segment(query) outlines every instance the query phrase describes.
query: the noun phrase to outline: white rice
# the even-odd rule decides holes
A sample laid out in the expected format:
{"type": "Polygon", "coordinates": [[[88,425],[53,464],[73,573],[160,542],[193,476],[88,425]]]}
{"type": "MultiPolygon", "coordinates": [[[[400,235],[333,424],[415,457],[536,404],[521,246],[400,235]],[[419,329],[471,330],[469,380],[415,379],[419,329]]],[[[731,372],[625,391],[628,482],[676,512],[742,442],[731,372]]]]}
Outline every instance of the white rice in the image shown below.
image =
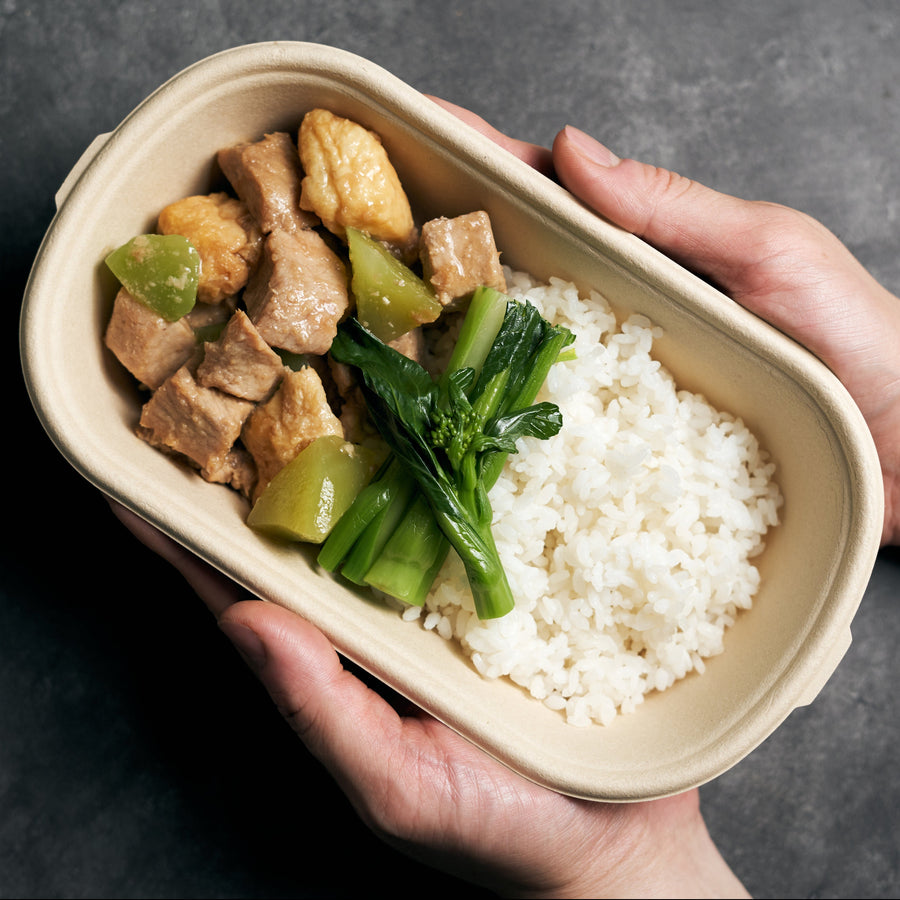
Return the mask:
{"type": "Polygon", "coordinates": [[[753,559],[761,551],[766,530],[777,523],[782,497],[773,477],[774,467],[744,424],[730,414],[715,410],[702,396],[677,389],[671,376],[651,357],[652,343],[662,332],[643,316],[633,316],[619,326],[607,303],[597,292],[582,299],[573,285],[557,280],[538,286],[526,276],[508,271],[509,294],[533,302],[548,320],[573,330],[577,360],[553,366],[542,399],[551,399],[562,408],[564,426],[551,440],[524,439],[491,493],[495,538],[517,603],[503,619],[478,621],[461,563],[452,552],[424,609],[407,607],[401,615],[458,643],[484,678],[508,678],[575,725],[610,724],[618,714],[632,712],[650,691],[666,689],[693,670],[703,672],[705,659],[723,651],[723,635],[740,611],[750,607],[760,581],[753,559]]]}

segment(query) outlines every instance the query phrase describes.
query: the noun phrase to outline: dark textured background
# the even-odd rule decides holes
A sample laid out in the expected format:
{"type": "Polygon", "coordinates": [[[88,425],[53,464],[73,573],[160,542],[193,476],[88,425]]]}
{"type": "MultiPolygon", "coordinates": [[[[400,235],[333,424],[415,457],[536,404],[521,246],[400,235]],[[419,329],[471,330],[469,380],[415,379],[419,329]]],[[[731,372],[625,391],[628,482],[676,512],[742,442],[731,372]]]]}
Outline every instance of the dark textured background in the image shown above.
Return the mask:
{"type": "MultiPolygon", "coordinates": [[[[900,291],[900,5],[896,2],[589,2],[373,0],[354,2],[92,2],[0,0],[0,285],[14,322],[31,262],[53,212],[53,193],[94,135],[111,130],[153,87],[212,51],[269,38],[315,41],[357,51],[420,89],[472,108],[511,134],[546,144],[568,122],[595,134],[618,152],[669,167],[729,193],[795,205],[826,222],[890,290],[900,291]]],[[[11,388],[13,419],[5,428],[6,516],[0,587],[0,895],[7,897],[320,897],[387,891],[411,896],[455,884],[382,847],[353,817],[345,800],[299,745],[196,599],[113,522],[102,501],[58,457],[31,416],[21,384],[13,324],[2,357],[11,388]]],[[[737,873],[758,897],[896,897],[900,892],[900,792],[897,646],[900,642],[900,556],[881,555],[854,625],[854,645],[814,705],[797,711],[756,753],[701,791],[710,829],[737,873]]]]}

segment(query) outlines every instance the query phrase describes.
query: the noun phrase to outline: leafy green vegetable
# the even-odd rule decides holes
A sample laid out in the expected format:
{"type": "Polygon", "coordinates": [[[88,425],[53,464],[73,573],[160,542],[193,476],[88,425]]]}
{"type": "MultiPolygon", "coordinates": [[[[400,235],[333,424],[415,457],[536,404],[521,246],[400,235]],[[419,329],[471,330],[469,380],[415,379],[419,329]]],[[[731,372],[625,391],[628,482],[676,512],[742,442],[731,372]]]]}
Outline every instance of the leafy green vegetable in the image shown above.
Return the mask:
{"type": "Polygon", "coordinates": [[[370,575],[372,568],[385,552],[386,547],[406,514],[415,492],[415,482],[403,475],[400,467],[395,467],[390,480],[390,492],[378,495],[383,498],[380,507],[353,544],[352,551],[344,562],[341,571],[344,577],[359,585],[371,584],[370,575]]]}
{"type": "MultiPolygon", "coordinates": [[[[359,368],[370,413],[401,467],[413,476],[437,526],[464,563],[479,618],[503,616],[513,608],[513,599],[490,529],[492,512],[487,495],[507,454],[516,451],[516,440],[527,435],[544,439],[557,433],[562,424],[561,414],[553,403],[532,403],[549,367],[573,338],[569,331],[548,324],[530,303],[505,302],[502,324],[479,367],[448,368],[448,375],[437,385],[421,366],[383,343],[354,318],[342,324],[331,351],[336,359],[359,368]]],[[[390,559],[379,556],[371,568],[387,566],[390,559]]]]}
{"type": "MultiPolygon", "coordinates": [[[[406,507],[402,507],[400,520],[390,533],[377,556],[370,564],[365,574],[364,583],[387,594],[403,600],[411,605],[422,606],[450,549],[450,545],[437,523],[428,502],[422,494],[417,493],[406,507]]],[[[357,547],[341,572],[346,575],[347,565],[352,565],[357,556],[357,547]]],[[[391,503],[384,512],[389,513],[397,506],[391,503]]]]}
{"type": "MultiPolygon", "coordinates": [[[[317,562],[329,571],[341,570],[344,576],[355,583],[368,585],[412,605],[423,605],[436,575],[451,548],[436,522],[425,499],[420,494],[411,502],[415,482],[405,473],[401,464],[394,458],[359,495],[321,548],[317,562]]],[[[458,369],[469,368],[478,374],[503,321],[509,298],[497,290],[482,285],[474,292],[443,377],[443,383],[458,369]]]]}
{"type": "Polygon", "coordinates": [[[318,556],[318,563],[328,571],[335,571],[347,558],[365,531],[390,504],[395,501],[404,484],[409,483],[402,476],[402,471],[394,457],[389,457],[367,486],[362,489],[345,513],[340,518],[322,547],[318,556]]]}

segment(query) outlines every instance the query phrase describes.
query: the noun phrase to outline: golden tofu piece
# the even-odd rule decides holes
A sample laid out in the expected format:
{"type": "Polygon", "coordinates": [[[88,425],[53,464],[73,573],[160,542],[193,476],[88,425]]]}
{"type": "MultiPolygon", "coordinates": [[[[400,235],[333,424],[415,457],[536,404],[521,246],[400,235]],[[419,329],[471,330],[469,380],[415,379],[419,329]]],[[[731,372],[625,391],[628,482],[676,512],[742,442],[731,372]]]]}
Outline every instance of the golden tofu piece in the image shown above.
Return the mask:
{"type": "Polygon", "coordinates": [[[389,246],[405,259],[416,249],[418,235],[408,199],[379,136],[353,121],[339,117],[324,109],[314,109],[304,116],[299,132],[298,146],[304,174],[301,186],[301,208],[316,213],[330,231],[344,239],[346,227],[354,227],[389,246]]]}
{"type": "Polygon", "coordinates": [[[343,426],[328,404],[324,387],[318,374],[309,366],[296,371],[287,370],[277,390],[266,402],[256,406],[244,425],[242,433],[243,444],[255,460],[259,476],[253,497],[259,496],[274,475],[317,437],[328,434],[343,436],[343,426]]]}
{"type": "Polygon", "coordinates": [[[187,238],[201,257],[201,269],[197,300],[204,303],[218,303],[240,291],[245,285],[260,255],[262,244],[262,234],[243,202],[221,192],[208,195],[189,196],[166,206],[159,215],[158,228],[161,234],[178,234],[187,238]]]}

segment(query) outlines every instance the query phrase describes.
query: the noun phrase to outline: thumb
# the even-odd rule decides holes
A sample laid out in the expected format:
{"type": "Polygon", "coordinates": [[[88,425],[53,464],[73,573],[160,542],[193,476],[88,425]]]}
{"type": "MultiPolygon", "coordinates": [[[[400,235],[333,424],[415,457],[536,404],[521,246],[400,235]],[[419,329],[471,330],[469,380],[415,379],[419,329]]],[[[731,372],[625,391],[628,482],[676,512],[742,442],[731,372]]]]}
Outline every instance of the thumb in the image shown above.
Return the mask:
{"type": "Polygon", "coordinates": [[[507,790],[512,773],[434,718],[399,701],[396,706],[346,668],[332,644],[319,629],[291,611],[274,603],[249,600],[230,605],[219,618],[219,625],[268,692],[276,706],[304,744],[334,778],[364,822],[378,834],[403,849],[406,840],[416,843],[427,838],[443,842],[447,837],[443,828],[449,820],[444,808],[449,803],[464,810],[477,805],[489,782],[496,782],[498,795],[507,790]],[[461,783],[473,786],[471,791],[461,790],[461,783]]]}
{"type": "Polygon", "coordinates": [[[390,704],[347,670],[325,635],[314,626],[292,612],[273,603],[248,600],[229,606],[219,618],[219,626],[258,677],[281,713],[313,755],[319,759],[354,800],[359,799],[353,784],[381,783],[384,779],[380,757],[370,751],[368,742],[360,739],[363,732],[371,740],[386,746],[397,738],[401,720],[390,704]]]}
{"type": "Polygon", "coordinates": [[[892,509],[900,509],[900,489],[897,417],[900,387],[896,348],[900,343],[899,299],[880,285],[841,241],[820,222],[797,210],[765,201],[748,201],[726,195],[670,171],[628,159],[622,160],[603,145],[577,129],[568,126],[554,139],[553,160],[558,179],[568,190],[609,221],[638,236],[690,270],[708,279],[732,298],[811,350],[842,380],[865,417],[881,456],[886,479],[885,541],[897,533],[892,509]]]}
{"type": "Polygon", "coordinates": [[[757,204],[723,194],[671,171],[630,159],[621,159],[594,138],[568,125],[557,136],[553,145],[553,162],[558,179],[572,193],[608,220],[643,239],[677,261],[720,284],[734,289],[742,271],[746,271],[746,244],[739,236],[749,234],[758,220],[757,204]]]}

